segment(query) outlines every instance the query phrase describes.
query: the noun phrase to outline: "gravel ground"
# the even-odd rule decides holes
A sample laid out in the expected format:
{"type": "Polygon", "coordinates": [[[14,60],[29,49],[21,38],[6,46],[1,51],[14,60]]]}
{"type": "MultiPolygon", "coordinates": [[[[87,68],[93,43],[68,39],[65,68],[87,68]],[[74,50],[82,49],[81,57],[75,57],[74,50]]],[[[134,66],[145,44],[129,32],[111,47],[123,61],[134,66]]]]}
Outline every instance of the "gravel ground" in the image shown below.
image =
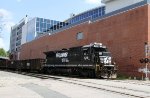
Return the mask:
{"type": "MultiPolygon", "coordinates": [[[[22,75],[14,73],[0,71],[0,98],[132,98],[131,96],[123,95],[124,94],[119,94],[102,90],[95,89],[79,85],[67,83],[67,82],[58,81],[53,79],[41,79],[33,77],[22,75]]],[[[89,79],[77,79],[77,80],[86,82],[90,82],[98,84],[114,86],[121,87],[129,88],[137,90],[141,90],[145,91],[150,92],[149,86],[145,85],[134,84],[132,83],[137,83],[137,81],[109,81],[105,80],[89,79]]],[[[150,83],[148,82],[142,82],[145,83],[150,83]]],[[[138,81],[138,83],[142,83],[140,82],[138,81]]],[[[150,98],[150,97],[146,97],[149,98],[150,98]]],[[[133,98],[135,98],[134,96],[133,98]]]]}

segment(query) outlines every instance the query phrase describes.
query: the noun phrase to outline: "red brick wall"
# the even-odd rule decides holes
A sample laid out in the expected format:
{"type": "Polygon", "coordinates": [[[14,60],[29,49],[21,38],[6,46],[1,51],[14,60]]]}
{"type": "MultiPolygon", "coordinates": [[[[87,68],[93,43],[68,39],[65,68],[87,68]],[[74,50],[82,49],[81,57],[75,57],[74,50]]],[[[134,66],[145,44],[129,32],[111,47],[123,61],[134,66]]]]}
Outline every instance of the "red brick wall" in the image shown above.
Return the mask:
{"type": "Polygon", "coordinates": [[[86,23],[81,26],[77,26],[70,29],[66,30],[63,32],[57,33],[50,36],[48,36],[42,37],[29,43],[22,45],[21,54],[21,59],[26,59],[31,58],[29,59],[36,58],[43,58],[46,56],[42,53],[46,51],[59,50],[63,48],[68,48],[77,46],[84,45],[87,43],[88,29],[88,24],[86,23]],[[79,32],[84,32],[84,40],[76,40],[76,34],[79,32]]]}
{"type": "Polygon", "coordinates": [[[147,27],[148,31],[148,36],[149,34],[148,39],[149,45],[150,43],[150,4],[148,7],[148,18],[147,16],[148,22],[148,29],[147,27]]]}
{"type": "Polygon", "coordinates": [[[20,57],[22,58],[20,59],[43,58],[46,56],[42,53],[46,51],[58,50],[63,48],[67,48],[72,47],[88,44],[92,42],[100,42],[107,46],[110,51],[111,51],[112,55],[118,66],[118,69],[120,73],[125,74],[132,76],[136,75],[140,76],[143,74],[138,73],[138,69],[142,66],[139,62],[139,58],[140,59],[145,56],[144,55],[144,42],[148,42],[150,40],[148,36],[148,16],[150,17],[148,14],[149,5],[145,5],[145,6],[130,10],[126,12],[103,19],[96,22],[89,23],[85,23],[66,30],[62,32],[50,36],[46,36],[38,39],[26,44],[22,45],[21,53],[20,57]],[[79,31],[84,33],[84,39],[82,40],[76,40],[76,35],[79,31]]]}
{"type": "Polygon", "coordinates": [[[148,13],[147,4],[146,6],[135,9],[112,17],[107,18],[103,20],[97,22],[90,25],[89,32],[90,32],[89,36],[89,41],[94,41],[101,42],[106,45],[111,52],[117,64],[118,64],[120,74],[121,73],[126,73],[130,75],[137,74],[138,68],[142,67],[143,66],[139,63],[139,59],[140,59],[145,56],[144,53],[144,42],[147,42],[148,40],[148,25],[147,27],[148,20],[147,15],[148,17],[148,13]]]}

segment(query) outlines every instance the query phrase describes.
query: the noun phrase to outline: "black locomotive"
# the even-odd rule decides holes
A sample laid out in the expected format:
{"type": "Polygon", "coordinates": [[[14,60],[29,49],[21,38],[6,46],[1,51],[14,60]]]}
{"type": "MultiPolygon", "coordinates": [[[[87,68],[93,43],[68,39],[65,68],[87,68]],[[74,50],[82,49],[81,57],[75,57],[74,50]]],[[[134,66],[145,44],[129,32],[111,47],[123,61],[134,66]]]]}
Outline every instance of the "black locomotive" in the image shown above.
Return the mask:
{"type": "Polygon", "coordinates": [[[116,66],[112,60],[112,58],[110,52],[108,52],[108,49],[100,43],[94,43],[87,45],[83,46],[70,48],[68,49],[63,49],[59,51],[55,51],[45,52],[46,56],[46,63],[43,67],[43,69],[46,71],[44,72],[53,73],[62,74],[66,73],[78,75],[83,76],[95,77],[110,78],[116,78],[116,66]]]}
{"type": "Polygon", "coordinates": [[[53,51],[45,52],[46,58],[47,59],[37,59],[19,60],[15,60],[1,59],[0,62],[0,67],[1,69],[18,70],[20,71],[39,72],[50,74],[63,74],[83,76],[93,77],[110,78],[116,78],[117,74],[116,71],[116,66],[112,59],[111,55],[107,48],[100,43],[92,43],[92,44],[76,47],[71,48],[67,49],[63,49],[58,51],[53,51]]]}

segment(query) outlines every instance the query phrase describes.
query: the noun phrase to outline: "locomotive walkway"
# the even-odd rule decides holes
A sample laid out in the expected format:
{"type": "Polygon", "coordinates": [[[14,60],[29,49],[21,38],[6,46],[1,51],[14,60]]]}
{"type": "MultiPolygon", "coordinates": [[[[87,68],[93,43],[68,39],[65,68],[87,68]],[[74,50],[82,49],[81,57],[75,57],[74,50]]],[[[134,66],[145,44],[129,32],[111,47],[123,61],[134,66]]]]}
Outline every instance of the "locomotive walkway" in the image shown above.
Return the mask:
{"type": "Polygon", "coordinates": [[[0,98],[150,98],[150,82],[146,81],[128,80],[110,80],[90,79],[83,79],[64,77],[55,76],[29,73],[23,73],[19,74],[15,73],[7,72],[0,71],[0,98]]]}

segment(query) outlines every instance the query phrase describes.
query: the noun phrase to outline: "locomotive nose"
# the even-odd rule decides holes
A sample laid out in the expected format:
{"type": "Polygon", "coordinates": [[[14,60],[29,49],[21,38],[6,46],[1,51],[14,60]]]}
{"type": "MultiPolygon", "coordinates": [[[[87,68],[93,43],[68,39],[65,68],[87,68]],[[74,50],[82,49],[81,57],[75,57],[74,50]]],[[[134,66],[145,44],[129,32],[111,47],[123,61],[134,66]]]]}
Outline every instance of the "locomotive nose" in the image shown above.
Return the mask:
{"type": "Polygon", "coordinates": [[[110,65],[112,63],[111,59],[112,61],[111,57],[107,56],[103,56],[105,57],[100,57],[100,62],[104,64],[110,65]]]}

